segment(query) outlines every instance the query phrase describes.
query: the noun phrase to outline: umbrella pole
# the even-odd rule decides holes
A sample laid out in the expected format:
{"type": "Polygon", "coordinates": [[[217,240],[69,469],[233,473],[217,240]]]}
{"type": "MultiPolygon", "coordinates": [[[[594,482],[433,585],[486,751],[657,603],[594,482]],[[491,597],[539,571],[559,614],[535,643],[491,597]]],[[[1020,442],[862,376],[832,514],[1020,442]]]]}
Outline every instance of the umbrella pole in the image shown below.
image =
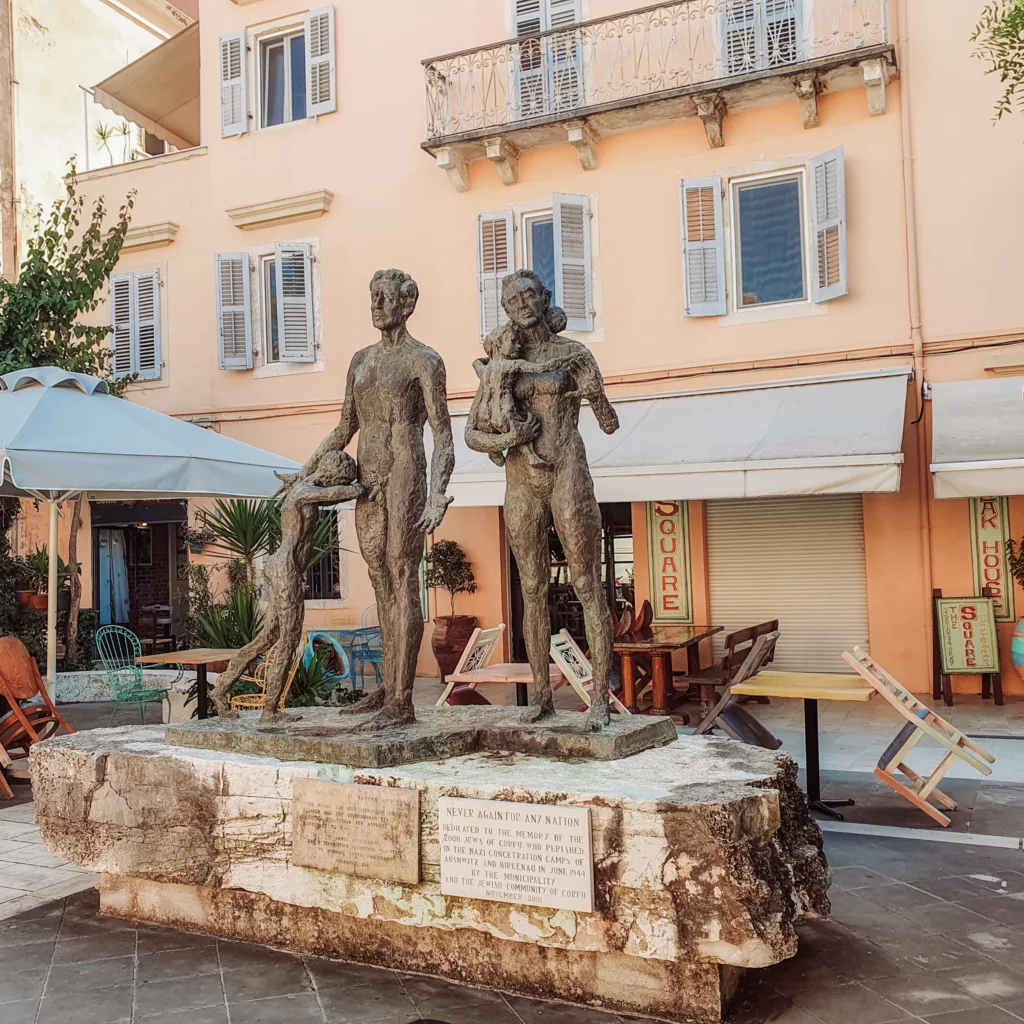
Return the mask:
{"type": "Polygon", "coordinates": [[[48,572],[47,633],[46,683],[50,697],[54,700],[56,675],[56,626],[58,595],[58,505],[55,500],[50,500],[50,509],[48,555],[49,555],[48,572]]]}

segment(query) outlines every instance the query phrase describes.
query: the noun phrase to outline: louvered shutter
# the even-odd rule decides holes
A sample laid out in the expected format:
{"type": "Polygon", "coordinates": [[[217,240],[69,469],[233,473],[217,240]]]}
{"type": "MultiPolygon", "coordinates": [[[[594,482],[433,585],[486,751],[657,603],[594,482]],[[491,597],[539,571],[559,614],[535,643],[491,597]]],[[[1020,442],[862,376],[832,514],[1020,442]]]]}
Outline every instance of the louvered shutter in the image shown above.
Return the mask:
{"type": "Polygon", "coordinates": [[[721,177],[715,176],[708,177],[683,179],[681,183],[681,212],[683,237],[684,315],[691,317],[725,315],[726,301],[721,177]]]}
{"type": "Polygon", "coordinates": [[[554,304],[564,310],[568,320],[567,329],[571,331],[593,331],[593,307],[591,277],[591,244],[589,199],[585,196],[556,193],[553,197],[553,224],[555,267],[555,289],[554,304]]]}
{"type": "Polygon", "coordinates": [[[244,252],[215,255],[216,303],[218,331],[218,364],[221,369],[251,369],[253,365],[248,256],[244,252]]]}
{"type": "Polygon", "coordinates": [[[477,226],[479,294],[481,339],[485,337],[491,330],[507,322],[507,316],[501,304],[501,289],[503,278],[514,270],[514,248],[513,217],[510,210],[478,215],[477,226]]]}
{"type": "Polygon", "coordinates": [[[551,81],[551,93],[554,109],[560,111],[574,108],[582,102],[582,74],[579,32],[575,27],[579,20],[579,10],[577,0],[547,0],[547,29],[564,29],[568,30],[548,37],[548,46],[551,81]]]}
{"type": "Polygon", "coordinates": [[[305,19],[305,34],[308,74],[307,103],[307,116],[316,116],[335,111],[337,107],[336,85],[335,28],[334,5],[308,12],[305,19]]]}
{"type": "Polygon", "coordinates": [[[132,299],[132,275],[128,274],[112,275],[110,280],[111,294],[112,332],[112,345],[113,353],[111,365],[114,377],[121,377],[131,373],[132,299]]]}
{"type": "Polygon", "coordinates": [[[842,673],[848,671],[840,654],[856,645],[866,646],[869,639],[862,499],[860,495],[822,495],[810,496],[707,501],[706,506],[710,619],[725,629],[715,637],[715,658],[720,657],[726,632],[778,618],[781,634],[773,667],[781,671],[842,673]]]}
{"type": "Polygon", "coordinates": [[[277,293],[280,360],[284,362],[311,362],[315,360],[311,262],[309,245],[280,245],[275,246],[275,271],[277,275],[277,293]]]}
{"type": "Polygon", "coordinates": [[[140,380],[152,380],[161,378],[160,300],[159,287],[159,271],[153,270],[133,274],[135,316],[133,346],[133,363],[140,380]]]}
{"type": "Polygon", "coordinates": [[[840,147],[813,158],[810,163],[813,229],[815,257],[814,297],[817,303],[848,294],[847,272],[845,191],[844,150],[840,147]]]}
{"type": "Polygon", "coordinates": [[[790,64],[800,59],[801,44],[800,5],[799,0],[763,0],[764,6],[763,20],[766,61],[768,67],[778,67],[790,64]]]}
{"type": "Polygon", "coordinates": [[[757,0],[727,0],[723,12],[723,32],[722,59],[724,66],[724,73],[728,76],[745,74],[758,69],[759,34],[757,0]]]}
{"type": "MultiPolygon", "coordinates": [[[[527,38],[517,44],[515,73],[518,116],[522,118],[540,115],[546,112],[544,41],[537,38],[527,38]]],[[[516,0],[515,11],[515,36],[520,37],[533,37],[546,29],[546,0],[516,0]]]]}
{"type": "Polygon", "coordinates": [[[219,40],[220,62],[221,116],[221,137],[236,136],[245,132],[247,127],[246,63],[245,58],[246,51],[245,32],[240,32],[222,36],[219,40]]]}

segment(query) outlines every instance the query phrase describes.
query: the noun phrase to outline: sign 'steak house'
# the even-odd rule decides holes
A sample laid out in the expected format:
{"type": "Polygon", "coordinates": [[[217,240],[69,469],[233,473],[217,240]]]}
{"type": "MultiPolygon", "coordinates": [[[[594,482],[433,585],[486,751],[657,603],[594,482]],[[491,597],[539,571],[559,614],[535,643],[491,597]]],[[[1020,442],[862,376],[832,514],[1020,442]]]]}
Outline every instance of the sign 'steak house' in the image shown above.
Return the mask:
{"type": "MultiPolygon", "coordinates": [[[[302,11],[286,0],[200,0],[199,22],[96,87],[96,99],[168,142],[169,153],[80,176],[86,196],[138,194],[132,228],[103,314],[112,319],[118,371],[140,373],[130,398],[299,460],[337,420],[350,355],[373,339],[366,286],[375,269],[397,265],[417,278],[422,296],[410,329],[444,356],[458,447],[453,506],[438,535],[457,539],[472,560],[480,589],[457,605],[489,626],[503,620],[516,647],[521,600],[502,531],[503,473],[461,441],[482,335],[500,321],[499,280],[517,266],[535,269],[568,315],[568,334],[592,348],[623,423],[617,435],[601,435],[584,408],[583,428],[607,525],[606,574],[619,599],[650,597],[661,619],[739,626],[780,618],[779,667],[841,672],[840,652],[860,643],[915,691],[929,689],[933,586],[952,596],[997,589],[1004,672],[1016,609],[1003,555],[1007,536],[1024,531],[1024,302],[1016,240],[1024,234],[1024,210],[1011,200],[1024,171],[1021,121],[990,122],[998,86],[970,54],[982,0],[935,7],[927,0],[707,0],[629,10],[618,0],[396,0],[386,8],[346,1],[302,11]]],[[[309,622],[354,623],[373,598],[360,557],[344,551],[311,580],[309,622]]],[[[552,555],[554,626],[580,627],[555,544],[552,555]]],[[[342,548],[356,549],[350,511],[339,513],[342,548]]],[[[436,671],[425,645],[420,670],[436,671]]]]}

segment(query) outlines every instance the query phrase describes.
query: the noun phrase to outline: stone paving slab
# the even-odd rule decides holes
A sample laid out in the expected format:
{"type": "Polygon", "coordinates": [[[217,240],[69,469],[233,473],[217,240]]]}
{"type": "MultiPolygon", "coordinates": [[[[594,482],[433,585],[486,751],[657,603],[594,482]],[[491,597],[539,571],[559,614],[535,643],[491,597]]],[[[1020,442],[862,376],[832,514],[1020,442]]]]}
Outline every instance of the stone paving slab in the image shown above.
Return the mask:
{"type": "Polygon", "coordinates": [[[258,712],[242,712],[237,719],[216,719],[167,725],[164,739],[169,745],[277,758],[281,760],[313,762],[371,768],[379,768],[444,759],[481,752],[511,752],[570,759],[609,761],[629,757],[648,749],[676,741],[676,729],[670,718],[614,715],[609,726],[598,732],[585,731],[585,716],[577,712],[560,712],[538,724],[526,720],[530,709],[513,707],[472,707],[417,708],[415,724],[380,732],[359,732],[372,715],[368,713],[341,716],[336,708],[307,708],[298,713],[286,712],[287,723],[261,725],[258,712]]]}

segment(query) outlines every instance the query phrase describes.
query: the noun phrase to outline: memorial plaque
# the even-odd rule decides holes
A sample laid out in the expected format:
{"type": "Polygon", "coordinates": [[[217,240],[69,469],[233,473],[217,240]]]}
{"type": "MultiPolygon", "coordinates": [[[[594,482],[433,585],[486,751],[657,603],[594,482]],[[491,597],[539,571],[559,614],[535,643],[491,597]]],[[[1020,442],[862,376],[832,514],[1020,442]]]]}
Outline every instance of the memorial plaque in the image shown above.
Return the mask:
{"type": "Polygon", "coordinates": [[[419,794],[417,790],[315,781],[311,779],[298,779],[293,782],[292,819],[292,864],[363,877],[416,884],[420,881],[419,848],[419,794]]]}
{"type": "Polygon", "coordinates": [[[593,911],[593,872],[589,808],[455,798],[438,799],[441,885],[442,894],[535,906],[589,912],[593,911]]]}

